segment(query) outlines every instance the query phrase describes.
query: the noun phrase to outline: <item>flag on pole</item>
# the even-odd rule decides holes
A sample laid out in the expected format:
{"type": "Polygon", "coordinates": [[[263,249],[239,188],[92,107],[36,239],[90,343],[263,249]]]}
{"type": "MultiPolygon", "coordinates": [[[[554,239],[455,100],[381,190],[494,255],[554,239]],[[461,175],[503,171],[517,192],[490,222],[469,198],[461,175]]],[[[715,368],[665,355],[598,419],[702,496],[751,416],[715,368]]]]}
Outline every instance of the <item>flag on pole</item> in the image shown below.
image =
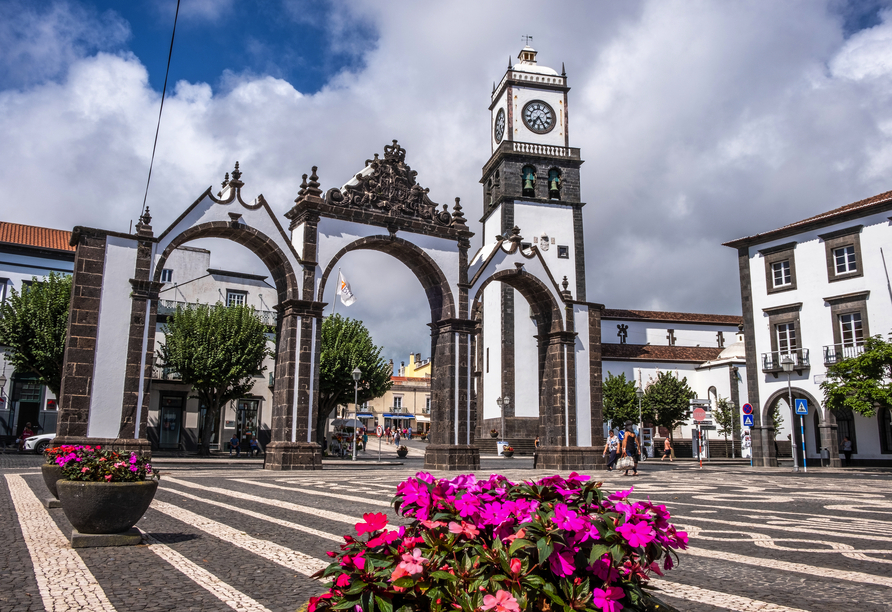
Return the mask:
{"type": "Polygon", "coordinates": [[[342,303],[346,306],[352,305],[356,300],[356,299],[350,288],[349,284],[346,280],[343,274],[339,271],[339,279],[338,294],[342,303]]]}

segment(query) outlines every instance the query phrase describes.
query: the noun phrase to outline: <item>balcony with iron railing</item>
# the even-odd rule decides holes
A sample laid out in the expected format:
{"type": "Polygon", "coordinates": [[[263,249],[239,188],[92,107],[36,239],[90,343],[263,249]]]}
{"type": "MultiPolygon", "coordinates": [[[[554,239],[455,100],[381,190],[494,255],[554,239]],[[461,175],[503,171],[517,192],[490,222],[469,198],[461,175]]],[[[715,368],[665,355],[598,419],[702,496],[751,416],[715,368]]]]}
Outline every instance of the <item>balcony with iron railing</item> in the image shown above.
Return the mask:
{"type": "Polygon", "coordinates": [[[181,374],[172,368],[160,366],[161,365],[154,365],[152,371],[152,377],[154,380],[169,381],[178,381],[182,380],[181,374]]]}
{"type": "Polygon", "coordinates": [[[831,345],[825,345],[823,348],[824,365],[827,366],[835,364],[843,360],[858,356],[864,352],[864,346],[863,341],[855,344],[849,343],[842,343],[831,345]]]}
{"type": "Polygon", "coordinates": [[[800,375],[802,371],[810,368],[809,355],[809,350],[804,348],[785,351],[776,351],[762,354],[762,371],[765,373],[772,373],[776,377],[779,373],[784,371],[783,366],[783,359],[788,356],[793,360],[793,369],[800,375]]]}
{"type": "MultiPolygon", "coordinates": [[[[177,308],[194,308],[200,304],[196,302],[189,302],[177,300],[167,300],[161,299],[158,304],[157,316],[168,316],[174,313],[177,308]]],[[[254,312],[261,320],[264,325],[271,326],[275,326],[277,321],[277,312],[270,310],[261,310],[254,308],[254,312]]]]}

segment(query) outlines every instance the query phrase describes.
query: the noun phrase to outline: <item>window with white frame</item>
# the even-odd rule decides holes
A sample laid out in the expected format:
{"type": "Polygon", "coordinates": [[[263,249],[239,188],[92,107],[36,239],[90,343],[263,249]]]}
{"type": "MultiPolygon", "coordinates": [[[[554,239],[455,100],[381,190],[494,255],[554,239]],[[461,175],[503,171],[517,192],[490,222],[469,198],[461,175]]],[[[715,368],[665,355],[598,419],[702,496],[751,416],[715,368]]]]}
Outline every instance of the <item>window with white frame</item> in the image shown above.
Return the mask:
{"type": "Polygon", "coordinates": [[[798,349],[795,325],[794,323],[785,323],[776,325],[777,343],[778,351],[782,354],[789,353],[798,349]]]}
{"type": "Polygon", "coordinates": [[[842,247],[833,250],[836,274],[847,274],[857,271],[857,259],[854,245],[849,245],[842,247]]]}
{"type": "Polygon", "coordinates": [[[173,270],[171,269],[162,269],[161,280],[162,283],[167,283],[172,282],[172,278],[173,270]]]}
{"type": "Polygon", "coordinates": [[[429,414],[431,410],[431,398],[428,394],[425,399],[425,404],[424,413],[429,414]]]}
{"type": "Polygon", "coordinates": [[[843,346],[849,347],[863,344],[863,330],[861,312],[850,313],[839,315],[840,336],[842,341],[843,346]]]}
{"type": "Polygon", "coordinates": [[[782,287],[792,285],[792,277],[790,264],[789,260],[777,261],[771,265],[773,281],[773,288],[782,287]]]}
{"type": "Polygon", "coordinates": [[[394,395],[393,400],[393,408],[395,412],[399,412],[402,408],[402,404],[403,396],[399,395],[394,395]]]}
{"type": "Polygon", "coordinates": [[[227,298],[226,302],[227,306],[241,306],[245,305],[246,301],[246,292],[240,291],[227,290],[227,298]]]}

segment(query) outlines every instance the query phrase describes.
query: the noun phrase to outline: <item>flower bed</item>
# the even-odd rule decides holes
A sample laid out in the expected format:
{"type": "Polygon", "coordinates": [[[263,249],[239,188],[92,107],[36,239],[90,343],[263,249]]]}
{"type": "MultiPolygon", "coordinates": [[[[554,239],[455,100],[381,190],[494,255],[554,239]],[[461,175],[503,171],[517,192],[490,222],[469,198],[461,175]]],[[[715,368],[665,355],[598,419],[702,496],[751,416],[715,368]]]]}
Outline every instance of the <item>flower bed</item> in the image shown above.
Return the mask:
{"type": "Polygon", "coordinates": [[[142,481],[148,478],[160,478],[159,472],[151,466],[149,459],[133,453],[125,454],[112,450],[106,450],[99,446],[73,446],[68,445],[46,449],[45,454],[47,463],[54,463],[62,468],[63,479],[75,481],[104,482],[127,482],[142,481]]]}
{"type": "Polygon", "coordinates": [[[479,482],[472,474],[441,481],[424,472],[399,484],[393,508],[412,523],[389,530],[386,514],[366,514],[356,527],[357,537],[346,536],[340,552],[329,552],[334,562],[315,576],[329,579],[328,592],[309,601],[308,611],[338,610],[400,612],[461,610],[468,611],[518,612],[522,610],[604,611],[652,609],[652,601],[646,590],[649,576],[672,568],[678,560],[674,550],[687,547],[687,534],[671,526],[665,506],[627,500],[633,489],[606,496],[599,484],[573,472],[567,479],[555,475],[535,482],[513,483],[498,474],[479,482]]]}

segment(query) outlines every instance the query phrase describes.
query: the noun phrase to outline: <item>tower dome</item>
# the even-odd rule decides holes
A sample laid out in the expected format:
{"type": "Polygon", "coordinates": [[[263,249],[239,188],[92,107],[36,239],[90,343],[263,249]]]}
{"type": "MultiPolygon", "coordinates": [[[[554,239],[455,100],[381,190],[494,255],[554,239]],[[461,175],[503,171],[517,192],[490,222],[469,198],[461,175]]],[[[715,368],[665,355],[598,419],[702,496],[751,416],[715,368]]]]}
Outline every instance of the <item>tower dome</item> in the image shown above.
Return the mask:
{"type": "Polygon", "coordinates": [[[538,52],[527,44],[518,55],[520,62],[512,66],[512,70],[520,72],[551,76],[560,76],[554,69],[537,64],[536,56],[538,52]]]}

